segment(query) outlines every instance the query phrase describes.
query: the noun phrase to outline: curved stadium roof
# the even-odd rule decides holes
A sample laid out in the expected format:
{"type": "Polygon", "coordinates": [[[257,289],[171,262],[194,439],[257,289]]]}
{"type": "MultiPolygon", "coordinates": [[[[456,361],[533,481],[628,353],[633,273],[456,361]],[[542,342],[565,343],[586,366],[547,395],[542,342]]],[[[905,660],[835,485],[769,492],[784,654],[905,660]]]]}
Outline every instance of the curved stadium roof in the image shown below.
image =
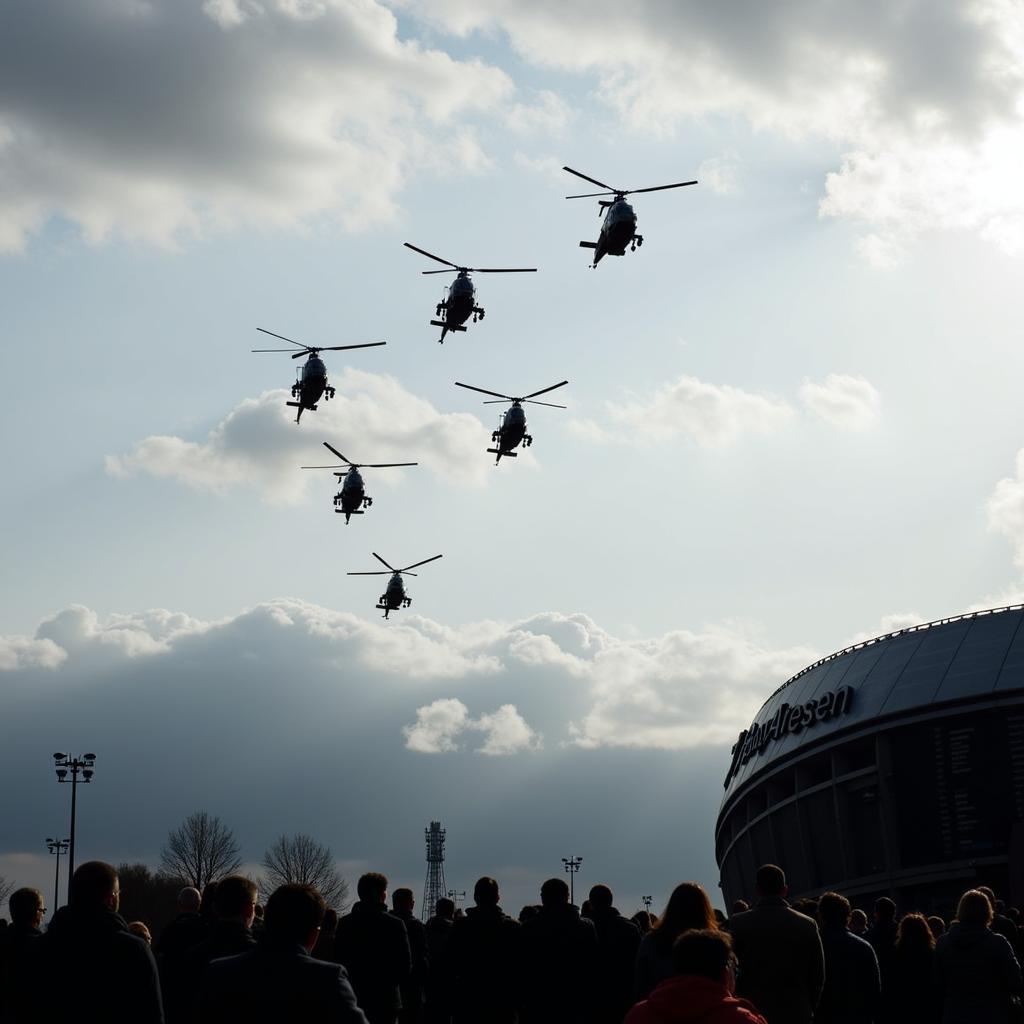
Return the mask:
{"type": "Polygon", "coordinates": [[[764,704],[753,721],[759,727],[771,721],[784,703],[793,708],[849,686],[852,692],[848,711],[795,733],[791,731],[767,743],[762,753],[755,753],[729,778],[722,807],[755,775],[786,755],[838,733],[853,730],[873,721],[972,698],[996,698],[1013,691],[1024,690],[1024,604],[939,620],[908,628],[849,647],[812,664],[789,679],[764,704]]]}

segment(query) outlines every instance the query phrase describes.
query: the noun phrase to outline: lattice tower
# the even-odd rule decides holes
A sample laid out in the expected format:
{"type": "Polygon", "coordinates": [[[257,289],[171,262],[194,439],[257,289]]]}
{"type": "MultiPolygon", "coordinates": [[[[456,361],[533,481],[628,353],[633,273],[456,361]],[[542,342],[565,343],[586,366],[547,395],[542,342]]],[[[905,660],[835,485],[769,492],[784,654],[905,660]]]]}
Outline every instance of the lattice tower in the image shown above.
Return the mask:
{"type": "Polygon", "coordinates": [[[425,831],[427,870],[424,893],[421,909],[421,916],[425,920],[434,915],[437,900],[446,896],[447,892],[444,871],[444,853],[446,832],[439,821],[432,821],[425,831]]]}

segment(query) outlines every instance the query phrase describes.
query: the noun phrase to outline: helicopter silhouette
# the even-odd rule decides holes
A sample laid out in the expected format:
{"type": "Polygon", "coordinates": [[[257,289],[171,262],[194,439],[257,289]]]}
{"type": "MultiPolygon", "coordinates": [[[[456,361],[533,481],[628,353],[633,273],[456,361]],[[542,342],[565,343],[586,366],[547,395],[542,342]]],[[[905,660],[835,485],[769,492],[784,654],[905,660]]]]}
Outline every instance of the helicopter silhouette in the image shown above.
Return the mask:
{"type": "Polygon", "coordinates": [[[287,401],[286,406],[298,408],[296,423],[298,423],[304,410],[315,411],[322,395],[325,401],[335,396],[335,388],[328,386],[326,366],[319,356],[320,351],[333,351],[383,346],[387,342],[378,342],[339,346],[306,346],[280,335],[261,328],[256,329],[261,332],[288,342],[298,347],[299,351],[288,349],[250,350],[255,353],[282,352],[290,353],[293,360],[307,354],[308,358],[301,368],[298,378],[291,388],[292,398],[299,401],[287,401]]]}
{"type": "Polygon", "coordinates": [[[334,466],[302,466],[301,469],[332,469],[339,482],[344,478],[341,491],[334,496],[335,513],[345,514],[345,524],[349,523],[352,514],[363,514],[364,509],[372,505],[373,499],[365,494],[363,479],[359,472],[359,468],[386,468],[415,466],[419,463],[381,464],[357,464],[350,461],[339,451],[327,442],[323,442],[324,446],[350,468],[340,471],[334,466]]]}
{"type": "Polygon", "coordinates": [[[443,318],[431,320],[431,325],[442,327],[442,333],[438,343],[443,343],[446,333],[466,330],[465,322],[472,314],[473,322],[484,318],[485,310],[475,304],[475,288],[469,275],[474,273],[536,272],[536,268],[473,268],[457,265],[406,242],[405,246],[433,260],[448,266],[449,270],[430,270],[421,272],[425,274],[434,274],[456,272],[457,276],[448,289],[446,298],[436,305],[436,316],[443,318]]]}
{"type": "Polygon", "coordinates": [[[595,250],[592,267],[596,267],[604,255],[623,256],[628,244],[633,252],[643,242],[643,236],[636,234],[637,219],[632,206],[624,200],[626,195],[664,190],[698,184],[696,180],[640,189],[628,190],[616,189],[564,165],[563,170],[603,188],[607,192],[567,196],[566,199],[594,198],[606,195],[615,196],[614,200],[599,199],[599,215],[606,210],[597,242],[580,241],[579,247],[595,250]]]}
{"type": "MultiPolygon", "coordinates": [[[[385,593],[380,596],[376,608],[384,611],[384,618],[388,619],[390,611],[410,607],[411,599],[406,595],[401,575],[419,575],[408,571],[441,558],[441,554],[411,565],[403,569],[395,569],[376,552],[372,552],[373,556],[384,565],[391,574],[385,593]]],[[[387,575],[386,571],[376,571],[348,572],[347,575],[387,575]]]]}
{"type": "Polygon", "coordinates": [[[487,453],[496,454],[496,466],[503,456],[514,458],[519,454],[512,450],[522,442],[524,448],[533,444],[533,436],[526,433],[527,424],[525,412],[521,406],[524,402],[562,409],[568,408],[562,405],[535,401],[536,396],[556,389],[568,384],[566,380],[528,395],[518,397],[508,396],[455,381],[456,386],[494,396],[500,401],[487,401],[482,404],[501,404],[505,402],[512,402],[511,408],[502,414],[498,429],[491,433],[492,440],[498,447],[487,449],[487,453]]]}

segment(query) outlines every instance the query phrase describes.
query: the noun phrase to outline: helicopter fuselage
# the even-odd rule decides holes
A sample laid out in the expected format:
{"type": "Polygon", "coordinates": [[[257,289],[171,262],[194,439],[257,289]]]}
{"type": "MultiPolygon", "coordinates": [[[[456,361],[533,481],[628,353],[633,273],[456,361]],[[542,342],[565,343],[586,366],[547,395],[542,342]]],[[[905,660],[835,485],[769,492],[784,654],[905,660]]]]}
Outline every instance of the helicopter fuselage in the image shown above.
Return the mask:
{"type": "Polygon", "coordinates": [[[637,218],[631,205],[623,199],[618,199],[609,205],[603,221],[595,251],[593,263],[595,267],[604,255],[622,256],[628,246],[632,245],[636,237],[637,218]]]}
{"type": "Polygon", "coordinates": [[[405,592],[401,574],[396,573],[389,579],[385,593],[380,596],[377,608],[385,612],[384,618],[388,618],[390,611],[399,609],[403,607],[408,607],[411,603],[405,592]]]}
{"type": "Polygon", "coordinates": [[[502,416],[499,428],[492,433],[492,441],[496,443],[496,448],[487,450],[491,453],[496,454],[496,465],[500,460],[502,456],[515,457],[514,449],[525,441],[525,447],[532,443],[532,438],[526,433],[527,424],[525,411],[519,403],[514,403],[502,416]]]}
{"type": "Polygon", "coordinates": [[[291,390],[292,397],[297,400],[286,404],[298,408],[296,423],[300,420],[303,410],[315,410],[320,399],[326,394],[328,398],[333,397],[335,390],[328,385],[326,365],[317,355],[310,355],[301,368],[297,379],[291,390]]]}
{"type": "Polygon", "coordinates": [[[446,323],[455,326],[462,325],[475,312],[475,288],[470,277],[460,272],[449,287],[446,300],[442,304],[442,314],[446,323]]]}
{"type": "Polygon", "coordinates": [[[364,504],[368,504],[372,501],[365,494],[363,478],[356,468],[351,468],[343,478],[341,491],[335,496],[334,501],[337,511],[345,514],[346,525],[349,522],[351,515],[360,513],[364,504]]]}

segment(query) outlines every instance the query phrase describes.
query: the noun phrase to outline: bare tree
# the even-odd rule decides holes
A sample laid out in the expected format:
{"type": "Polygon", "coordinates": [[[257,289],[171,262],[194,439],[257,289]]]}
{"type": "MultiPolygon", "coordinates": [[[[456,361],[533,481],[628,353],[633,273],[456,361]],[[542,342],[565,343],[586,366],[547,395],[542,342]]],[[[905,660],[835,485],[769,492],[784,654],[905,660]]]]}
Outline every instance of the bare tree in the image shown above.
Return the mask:
{"type": "Polygon", "coordinates": [[[266,873],[262,886],[267,896],[280,885],[292,883],[312,885],[319,891],[328,906],[340,911],[346,907],[349,901],[349,888],[347,882],[337,869],[329,848],[308,835],[298,834],[291,836],[281,835],[264,855],[262,865],[266,873]]]}
{"type": "Polygon", "coordinates": [[[241,863],[238,846],[232,831],[224,825],[218,817],[209,815],[205,810],[191,814],[177,829],[172,830],[161,853],[161,864],[164,872],[201,890],[211,881],[236,871],[241,863]]]}
{"type": "Polygon", "coordinates": [[[8,880],[5,876],[0,876],[0,913],[3,913],[10,895],[17,887],[15,882],[8,880]]]}

